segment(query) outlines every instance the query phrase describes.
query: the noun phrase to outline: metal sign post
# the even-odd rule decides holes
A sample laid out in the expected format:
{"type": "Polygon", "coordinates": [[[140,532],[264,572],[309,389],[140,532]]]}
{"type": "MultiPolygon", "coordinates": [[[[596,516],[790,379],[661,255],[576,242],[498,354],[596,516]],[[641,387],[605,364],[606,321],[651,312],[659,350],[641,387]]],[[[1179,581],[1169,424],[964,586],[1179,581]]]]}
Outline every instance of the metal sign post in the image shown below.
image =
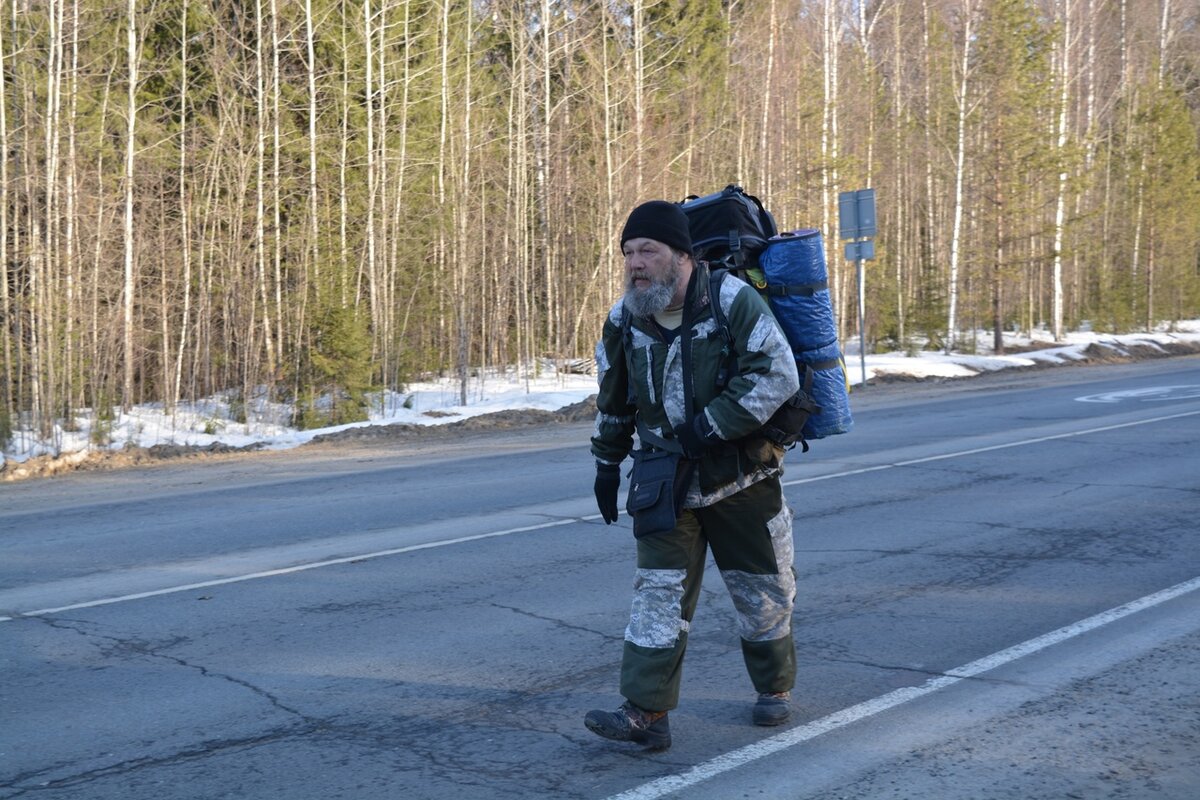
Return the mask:
{"type": "Polygon", "coordinates": [[[845,259],[856,262],[858,293],[858,314],[860,345],[860,361],[863,389],[867,383],[865,363],[865,285],[863,261],[875,258],[873,238],[877,232],[874,188],[839,193],[839,235],[842,240],[851,240],[845,246],[845,259]]]}

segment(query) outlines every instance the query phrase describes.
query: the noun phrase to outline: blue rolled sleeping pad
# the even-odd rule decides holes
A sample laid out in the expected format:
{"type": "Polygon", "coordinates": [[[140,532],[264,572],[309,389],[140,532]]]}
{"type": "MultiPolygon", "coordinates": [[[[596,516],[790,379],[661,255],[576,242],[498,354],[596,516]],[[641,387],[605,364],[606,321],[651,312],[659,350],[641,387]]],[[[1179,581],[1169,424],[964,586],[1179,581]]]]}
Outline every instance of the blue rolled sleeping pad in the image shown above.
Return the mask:
{"type": "Polygon", "coordinates": [[[818,229],[806,229],[781,234],[771,238],[759,258],[766,281],[768,301],[793,350],[803,380],[805,363],[814,371],[810,393],[822,411],[810,417],[802,430],[806,439],[814,439],[849,432],[853,426],[844,364],[837,337],[837,331],[829,289],[822,237],[818,229]]]}

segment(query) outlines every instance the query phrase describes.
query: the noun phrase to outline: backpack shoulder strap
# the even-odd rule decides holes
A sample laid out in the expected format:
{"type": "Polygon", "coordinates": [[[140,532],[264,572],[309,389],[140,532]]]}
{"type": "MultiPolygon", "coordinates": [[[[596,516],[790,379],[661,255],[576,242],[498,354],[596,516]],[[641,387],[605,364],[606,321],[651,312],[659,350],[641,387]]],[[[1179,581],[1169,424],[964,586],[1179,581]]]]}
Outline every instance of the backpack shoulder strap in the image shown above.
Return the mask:
{"type": "Polygon", "coordinates": [[[622,339],[622,350],[626,365],[627,385],[627,401],[629,405],[636,406],[636,398],[632,376],[632,316],[629,310],[622,305],[620,326],[622,339]]]}
{"type": "MultiPolygon", "coordinates": [[[[627,400],[630,406],[637,407],[637,400],[634,382],[632,376],[632,349],[633,345],[632,322],[632,314],[622,306],[621,319],[622,347],[626,361],[627,385],[627,400]]],[[[635,419],[636,429],[641,442],[660,449],[678,453],[681,449],[678,443],[664,438],[650,430],[644,422],[640,414],[635,409],[635,419]]]]}
{"type": "Polygon", "coordinates": [[[733,339],[725,312],[720,302],[721,287],[729,270],[722,268],[711,270],[709,277],[709,297],[711,313],[724,343],[726,355],[718,371],[716,383],[718,390],[723,390],[732,378],[736,368],[737,362],[733,339]]]}
{"type": "Polygon", "coordinates": [[[729,330],[728,321],[720,302],[720,294],[723,281],[729,270],[724,268],[718,268],[710,271],[709,276],[709,292],[710,308],[717,326],[726,342],[731,342],[732,338],[729,330]]]}

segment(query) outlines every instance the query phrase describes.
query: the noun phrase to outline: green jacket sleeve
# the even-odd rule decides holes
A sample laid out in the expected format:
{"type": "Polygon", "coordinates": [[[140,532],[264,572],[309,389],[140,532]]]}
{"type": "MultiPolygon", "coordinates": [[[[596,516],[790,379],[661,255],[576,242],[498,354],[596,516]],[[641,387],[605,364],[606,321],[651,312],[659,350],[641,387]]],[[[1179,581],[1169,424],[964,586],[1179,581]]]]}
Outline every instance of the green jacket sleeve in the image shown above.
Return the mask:
{"type": "Polygon", "coordinates": [[[707,405],[705,410],[714,429],[722,439],[737,440],[757,430],[799,387],[798,375],[792,350],[765,300],[750,286],[740,281],[726,278],[722,283],[719,301],[725,310],[737,360],[737,371],[725,389],[707,405]]]}
{"type": "Polygon", "coordinates": [[[604,324],[601,338],[596,347],[595,359],[598,378],[597,413],[594,433],[591,440],[591,452],[599,461],[610,464],[619,464],[632,449],[635,424],[635,408],[630,402],[629,379],[621,326],[621,304],[619,300],[611,310],[604,324]]]}

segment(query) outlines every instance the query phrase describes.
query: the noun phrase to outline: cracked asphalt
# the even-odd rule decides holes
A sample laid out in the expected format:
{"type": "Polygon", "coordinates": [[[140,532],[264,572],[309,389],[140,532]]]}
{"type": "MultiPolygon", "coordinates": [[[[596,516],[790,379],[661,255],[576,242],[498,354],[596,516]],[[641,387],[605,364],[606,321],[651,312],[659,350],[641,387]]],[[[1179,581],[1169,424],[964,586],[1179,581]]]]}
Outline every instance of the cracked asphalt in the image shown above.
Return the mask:
{"type": "Polygon", "coordinates": [[[1200,576],[1200,358],[1184,357],[1126,365],[1063,369],[961,382],[872,387],[854,396],[855,431],[790,455],[784,490],[797,514],[797,718],[782,729],[755,729],[730,600],[711,564],[690,638],[681,705],[672,713],[673,749],[654,755],[593,737],[581,724],[587,709],[613,707],[633,568],[628,521],[604,527],[593,508],[587,423],[514,431],[473,431],[432,441],[333,442],[297,451],[72,475],[0,488],[0,797],[57,800],[247,798],[730,798],[1193,798],[1200,795],[1200,590],[1192,590],[931,691],[916,691],[967,665],[1200,576]],[[845,713],[909,689],[914,699],[862,713],[845,713]]]}

